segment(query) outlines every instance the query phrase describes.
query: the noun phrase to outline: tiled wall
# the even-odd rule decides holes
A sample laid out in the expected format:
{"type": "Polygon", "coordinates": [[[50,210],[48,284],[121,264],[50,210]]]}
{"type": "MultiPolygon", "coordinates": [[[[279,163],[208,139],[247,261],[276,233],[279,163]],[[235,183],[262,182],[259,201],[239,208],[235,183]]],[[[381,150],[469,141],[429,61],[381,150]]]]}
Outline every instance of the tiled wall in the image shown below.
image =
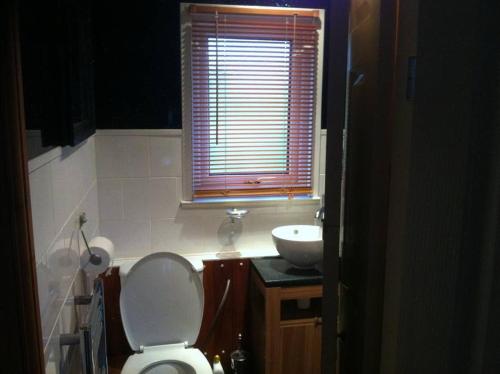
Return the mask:
{"type": "MultiPolygon", "coordinates": [[[[72,301],[74,296],[84,293],[84,279],[79,268],[79,256],[84,247],[76,228],[80,212],[86,212],[89,220],[85,227],[86,235],[91,238],[99,233],[109,237],[115,244],[116,258],[139,257],[155,251],[171,251],[183,254],[193,254],[250,250],[267,252],[274,250],[270,233],[274,227],[286,224],[311,224],[318,204],[300,205],[290,202],[277,206],[262,206],[250,208],[250,213],[240,223],[232,224],[225,215],[225,208],[184,208],[180,206],[182,191],[182,132],[178,130],[147,131],[105,130],[75,148],[56,148],[29,162],[31,198],[41,317],[47,373],[57,373],[67,351],[59,349],[59,334],[75,332],[78,315],[72,301]]],[[[316,176],[320,183],[320,194],[324,189],[326,132],[321,135],[320,174],[316,176]]]]}
{"type": "Polygon", "coordinates": [[[47,373],[58,373],[60,360],[67,353],[66,349],[59,350],[59,334],[74,332],[77,325],[77,311],[72,304],[73,296],[83,293],[84,282],[79,267],[79,257],[83,247],[81,239],[76,230],[79,213],[85,211],[89,220],[85,228],[86,234],[91,237],[97,234],[99,225],[95,160],[95,139],[92,137],[78,147],[70,148],[57,148],[29,161],[31,199],[40,309],[47,373]]]}
{"type": "MultiPolygon", "coordinates": [[[[140,257],[155,251],[172,251],[183,254],[240,250],[256,250],[269,251],[274,249],[270,233],[273,227],[286,224],[311,224],[318,203],[300,206],[293,202],[278,206],[250,208],[250,212],[240,224],[232,225],[225,215],[225,208],[192,208],[180,207],[182,192],[182,130],[102,130],[96,135],[96,158],[98,182],[100,229],[102,235],[108,236],[115,243],[116,257],[140,257]]],[[[320,173],[317,177],[321,181],[320,194],[324,189],[324,168],[326,133],[322,133],[320,173]]]]}

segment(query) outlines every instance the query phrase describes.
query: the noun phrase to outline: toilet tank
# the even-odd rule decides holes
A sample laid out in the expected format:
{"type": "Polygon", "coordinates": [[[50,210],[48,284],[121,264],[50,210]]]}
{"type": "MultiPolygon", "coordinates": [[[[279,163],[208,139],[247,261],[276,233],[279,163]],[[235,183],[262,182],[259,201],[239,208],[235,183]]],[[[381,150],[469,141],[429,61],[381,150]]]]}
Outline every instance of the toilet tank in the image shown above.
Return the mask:
{"type": "MultiPolygon", "coordinates": [[[[120,284],[123,285],[128,274],[130,270],[141,258],[133,258],[135,259],[123,260],[119,268],[120,284]]],[[[201,281],[203,281],[203,271],[204,267],[203,262],[199,257],[194,258],[196,257],[182,256],[190,262],[193,268],[199,275],[201,281]]]]}

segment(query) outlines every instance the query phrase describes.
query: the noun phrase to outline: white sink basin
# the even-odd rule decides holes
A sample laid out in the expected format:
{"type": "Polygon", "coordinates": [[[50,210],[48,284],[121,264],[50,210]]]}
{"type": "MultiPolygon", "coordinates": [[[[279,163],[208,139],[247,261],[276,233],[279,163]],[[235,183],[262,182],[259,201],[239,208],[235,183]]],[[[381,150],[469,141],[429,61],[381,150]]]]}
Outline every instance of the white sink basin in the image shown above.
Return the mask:
{"type": "Polygon", "coordinates": [[[313,267],[322,260],[323,252],[322,228],[320,226],[308,225],[290,225],[277,227],[272,230],[272,236],[277,250],[281,256],[293,265],[300,268],[309,268],[313,267]]]}

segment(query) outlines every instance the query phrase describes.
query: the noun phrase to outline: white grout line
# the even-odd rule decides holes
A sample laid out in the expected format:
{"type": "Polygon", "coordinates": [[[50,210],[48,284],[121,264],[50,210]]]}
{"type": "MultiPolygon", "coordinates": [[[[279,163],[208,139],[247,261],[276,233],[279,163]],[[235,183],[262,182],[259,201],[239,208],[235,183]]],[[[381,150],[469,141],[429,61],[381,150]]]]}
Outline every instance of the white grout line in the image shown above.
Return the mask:
{"type": "Polygon", "coordinates": [[[62,147],[57,147],[55,148],[50,150],[28,161],[28,168],[29,174],[30,174],[59,157],[62,155],[62,147]]]}

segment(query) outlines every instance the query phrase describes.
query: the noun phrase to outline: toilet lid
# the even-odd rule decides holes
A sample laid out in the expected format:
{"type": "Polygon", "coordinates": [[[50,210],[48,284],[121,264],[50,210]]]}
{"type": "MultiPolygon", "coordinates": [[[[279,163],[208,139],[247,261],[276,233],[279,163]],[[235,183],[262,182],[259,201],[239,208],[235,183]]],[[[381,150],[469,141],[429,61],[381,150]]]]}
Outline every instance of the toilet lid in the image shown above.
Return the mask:
{"type": "Polygon", "coordinates": [[[125,332],[131,348],[135,351],[140,350],[141,346],[146,347],[186,342],[192,346],[196,340],[202,323],[204,297],[201,279],[190,263],[184,258],[173,253],[159,252],[144,257],[131,268],[122,287],[120,297],[120,311],[125,332]]]}

